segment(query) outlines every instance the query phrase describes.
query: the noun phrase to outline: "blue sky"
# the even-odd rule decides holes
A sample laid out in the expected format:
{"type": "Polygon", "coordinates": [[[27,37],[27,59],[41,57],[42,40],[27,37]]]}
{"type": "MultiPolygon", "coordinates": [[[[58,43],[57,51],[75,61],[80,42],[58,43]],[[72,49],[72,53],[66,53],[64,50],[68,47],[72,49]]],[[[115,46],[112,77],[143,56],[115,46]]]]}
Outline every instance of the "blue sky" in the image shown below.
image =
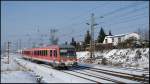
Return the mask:
{"type": "Polygon", "coordinates": [[[14,1],[2,1],[1,4],[1,39],[2,43],[9,40],[13,42],[15,42],[19,39],[21,39],[23,43],[29,45],[27,44],[30,40],[30,44],[33,42],[39,42],[40,37],[44,43],[48,43],[50,29],[54,28],[58,30],[58,32],[56,33],[59,38],[59,43],[63,43],[66,41],[71,41],[71,37],[73,37],[78,41],[82,41],[87,30],[91,27],[85,24],[90,21],[91,13],[94,13],[96,18],[95,22],[99,24],[95,28],[95,38],[97,38],[97,34],[102,26],[107,34],[110,29],[112,32],[112,34],[118,34],[132,32],[136,31],[139,28],[148,28],[149,26],[149,2],[147,1],[47,1],[14,1]],[[105,18],[100,18],[98,17],[102,16],[105,18]],[[39,28],[40,32],[36,32],[39,28]],[[44,35],[43,39],[41,35],[44,35]]]}

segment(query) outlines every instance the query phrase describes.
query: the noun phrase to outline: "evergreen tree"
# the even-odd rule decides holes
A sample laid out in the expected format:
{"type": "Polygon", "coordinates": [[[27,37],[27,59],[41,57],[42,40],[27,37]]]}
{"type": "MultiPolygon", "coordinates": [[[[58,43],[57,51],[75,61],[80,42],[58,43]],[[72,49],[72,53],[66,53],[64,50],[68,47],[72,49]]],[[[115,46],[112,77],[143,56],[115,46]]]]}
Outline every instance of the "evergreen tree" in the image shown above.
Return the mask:
{"type": "Polygon", "coordinates": [[[76,42],[72,36],[72,40],[70,44],[70,45],[74,45],[72,46],[76,47],[76,42]]]}
{"type": "Polygon", "coordinates": [[[87,33],[86,33],[84,41],[85,45],[87,44],[91,44],[90,43],[91,38],[89,30],[87,30],[87,33]]]}
{"type": "Polygon", "coordinates": [[[106,35],[102,27],[101,27],[98,37],[98,43],[102,43],[106,35]]]}

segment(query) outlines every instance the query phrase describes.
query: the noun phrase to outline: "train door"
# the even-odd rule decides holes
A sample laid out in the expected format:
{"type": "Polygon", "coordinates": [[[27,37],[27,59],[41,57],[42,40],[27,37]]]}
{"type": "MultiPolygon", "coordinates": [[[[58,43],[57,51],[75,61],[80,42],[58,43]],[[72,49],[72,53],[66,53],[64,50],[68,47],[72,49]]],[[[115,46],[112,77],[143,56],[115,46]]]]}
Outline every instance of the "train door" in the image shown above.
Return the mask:
{"type": "Polygon", "coordinates": [[[53,50],[50,50],[50,59],[52,62],[53,58],[53,50]]]}
{"type": "Polygon", "coordinates": [[[56,61],[57,61],[57,50],[55,48],[53,51],[53,60],[56,61]]]}
{"type": "Polygon", "coordinates": [[[57,53],[56,49],[51,49],[50,52],[50,60],[54,61],[57,60],[57,53]]]}

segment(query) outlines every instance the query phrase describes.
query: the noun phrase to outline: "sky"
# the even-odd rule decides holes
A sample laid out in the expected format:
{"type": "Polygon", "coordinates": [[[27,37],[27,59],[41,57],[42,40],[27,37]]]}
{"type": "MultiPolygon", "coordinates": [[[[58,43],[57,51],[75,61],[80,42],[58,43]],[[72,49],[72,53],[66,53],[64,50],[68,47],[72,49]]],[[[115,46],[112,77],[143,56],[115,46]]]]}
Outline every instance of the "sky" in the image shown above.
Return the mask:
{"type": "Polygon", "coordinates": [[[147,1],[2,1],[1,4],[1,44],[3,45],[4,42],[10,41],[15,44],[16,43],[17,43],[19,39],[25,47],[26,46],[30,47],[32,43],[38,43],[43,42],[41,43],[47,44],[51,41],[49,41],[50,33],[50,29],[55,29],[57,30],[56,35],[59,39],[59,44],[65,43],[65,41],[70,42],[72,37],[74,37],[76,41],[83,41],[84,37],[85,34],[87,30],[90,30],[90,26],[85,23],[91,23],[91,13],[94,13],[95,23],[99,24],[94,28],[95,34],[95,40],[97,37],[101,27],[103,27],[107,35],[110,29],[113,35],[125,33],[134,32],[139,28],[149,28],[149,2],[147,1]],[[104,18],[99,18],[102,16],[104,18]]]}

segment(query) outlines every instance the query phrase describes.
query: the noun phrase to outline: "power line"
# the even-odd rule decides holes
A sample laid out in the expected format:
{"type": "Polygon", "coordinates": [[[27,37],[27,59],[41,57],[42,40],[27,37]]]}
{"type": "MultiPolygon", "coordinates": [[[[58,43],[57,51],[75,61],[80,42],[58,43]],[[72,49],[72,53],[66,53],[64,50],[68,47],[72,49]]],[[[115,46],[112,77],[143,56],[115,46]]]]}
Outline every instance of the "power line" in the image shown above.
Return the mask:
{"type": "MultiPolygon", "coordinates": [[[[85,12],[84,12],[81,14],[77,16],[73,17],[70,19],[68,20],[70,21],[83,17],[83,15],[87,14],[91,13],[91,12],[99,7],[103,7],[103,5],[108,5],[108,2],[102,4],[100,4],[97,6],[96,6],[85,12]],[[88,12],[89,12],[90,13],[88,13],[88,12]]],[[[67,23],[66,21],[65,23],[67,23]]],[[[88,16],[87,15],[87,17],[88,17],[88,16]]]]}
{"type": "Polygon", "coordinates": [[[136,21],[138,19],[149,17],[146,15],[145,16],[133,18],[134,19],[129,19],[125,21],[117,22],[119,23],[109,24],[111,25],[115,26],[113,25],[118,25],[123,23],[127,23],[131,21],[136,21]]]}
{"type": "MultiPolygon", "coordinates": [[[[105,14],[103,15],[106,15],[104,16],[113,14],[117,11],[123,11],[121,10],[129,8],[133,6],[139,5],[139,4],[132,3],[132,5],[128,5],[124,7],[122,7],[118,9],[105,14]],[[133,5],[133,4],[134,4],[135,5],[133,5]]],[[[77,26],[77,24],[73,24],[69,25],[72,26],[77,26]]],[[[85,21],[81,21],[83,22],[77,23],[80,24],[84,22],[85,21]]],[[[94,7],[93,9],[95,9],[94,7]]],[[[141,4],[141,3],[140,2],[140,4],[141,4]]],[[[143,3],[142,2],[142,4],[143,4],[143,3]]]]}
{"type": "MultiPolygon", "coordinates": [[[[148,8],[148,7],[143,7],[139,9],[133,10],[123,14],[120,14],[119,16],[118,15],[115,17],[115,19],[113,19],[114,17],[111,18],[108,18],[108,19],[104,19],[104,22],[106,20],[107,21],[107,20],[113,19],[113,22],[114,22],[114,20],[118,20],[119,18],[124,18],[123,16],[127,16],[128,14],[129,16],[133,14],[137,14],[137,11],[140,11],[141,9],[148,8]],[[133,13],[131,14],[131,13],[133,13]],[[117,17],[117,19],[116,18],[117,17]],[[130,15],[129,14],[130,14],[130,15]]],[[[144,13],[142,12],[142,13],[144,13]]],[[[145,13],[146,14],[146,13],[145,13]]],[[[125,18],[126,18],[126,17],[125,18]]]]}
{"type": "Polygon", "coordinates": [[[125,11],[124,10],[135,6],[141,4],[145,4],[143,3],[139,3],[137,4],[133,3],[133,4],[123,7],[121,7],[108,13],[106,13],[100,16],[95,18],[97,19],[101,18],[101,16],[103,16],[103,17],[111,15],[121,11],[125,11]]]}
{"type": "MultiPolygon", "coordinates": [[[[127,17],[119,18],[118,20],[118,18],[113,20],[112,22],[108,22],[108,23],[112,23],[108,25],[112,25],[120,23],[120,21],[123,21],[124,23],[124,19],[126,23],[126,19],[130,21],[130,18],[132,21],[132,18],[139,18],[137,17],[145,15],[145,11],[144,13],[131,16],[127,17]]],[[[107,24],[106,22],[105,24],[107,24]]]]}

